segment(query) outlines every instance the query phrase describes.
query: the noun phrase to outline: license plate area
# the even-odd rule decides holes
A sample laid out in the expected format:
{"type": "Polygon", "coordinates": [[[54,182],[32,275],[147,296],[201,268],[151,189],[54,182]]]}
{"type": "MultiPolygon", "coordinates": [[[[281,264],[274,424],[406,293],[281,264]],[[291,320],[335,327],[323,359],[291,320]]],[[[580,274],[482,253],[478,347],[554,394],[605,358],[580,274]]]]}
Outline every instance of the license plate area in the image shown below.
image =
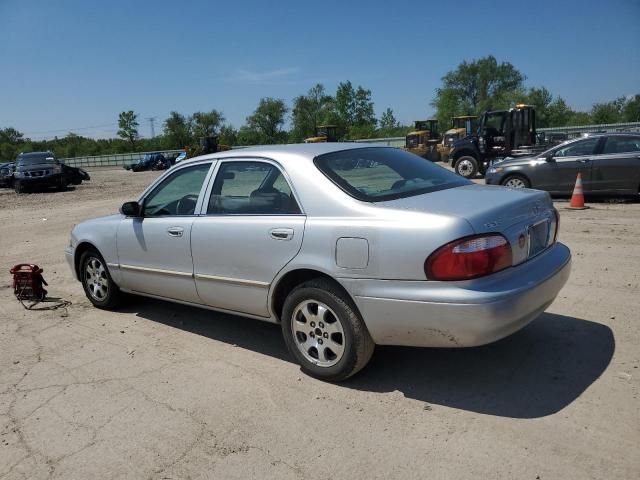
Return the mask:
{"type": "Polygon", "coordinates": [[[546,249],[549,244],[550,228],[550,221],[546,219],[527,227],[528,245],[528,251],[527,258],[534,257],[546,249]]]}

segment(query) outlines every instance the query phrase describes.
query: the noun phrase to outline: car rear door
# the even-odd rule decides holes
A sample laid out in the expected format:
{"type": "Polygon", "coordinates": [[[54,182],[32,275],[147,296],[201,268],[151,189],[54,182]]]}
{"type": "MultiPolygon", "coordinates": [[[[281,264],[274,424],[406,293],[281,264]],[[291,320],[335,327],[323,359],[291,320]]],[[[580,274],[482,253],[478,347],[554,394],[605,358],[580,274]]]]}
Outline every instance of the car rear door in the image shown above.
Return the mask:
{"type": "Polygon", "coordinates": [[[545,183],[550,186],[547,190],[559,193],[569,194],[573,191],[578,173],[582,175],[583,188],[586,194],[591,189],[592,159],[601,139],[600,137],[593,137],[573,142],[559,148],[553,152],[552,163],[551,167],[547,170],[546,174],[550,176],[545,183]]]}
{"type": "Polygon", "coordinates": [[[211,172],[212,161],[181,167],[170,173],[149,191],[141,201],[143,212],[142,217],[127,217],[120,224],[117,231],[117,247],[123,288],[137,292],[190,302],[199,303],[194,281],[190,242],[192,225],[205,191],[205,181],[211,172]]]}
{"type": "Polygon", "coordinates": [[[593,160],[592,175],[592,191],[600,193],[623,194],[638,194],[640,186],[640,136],[631,136],[613,135],[606,138],[601,154],[595,156],[593,160]]]}
{"type": "Polygon", "coordinates": [[[207,305],[217,308],[268,317],[268,294],[271,283],[279,271],[297,254],[301,247],[306,217],[302,212],[289,183],[278,164],[264,159],[234,159],[220,162],[203,207],[203,214],[194,220],[191,239],[196,287],[201,301],[207,305]]]}

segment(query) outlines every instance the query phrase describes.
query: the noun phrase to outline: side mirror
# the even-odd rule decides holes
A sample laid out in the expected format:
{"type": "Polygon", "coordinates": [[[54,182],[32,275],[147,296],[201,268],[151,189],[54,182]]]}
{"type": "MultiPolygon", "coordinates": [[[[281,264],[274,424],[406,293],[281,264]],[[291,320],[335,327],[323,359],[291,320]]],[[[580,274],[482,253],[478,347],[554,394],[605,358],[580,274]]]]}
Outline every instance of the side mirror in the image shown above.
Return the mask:
{"type": "Polygon", "coordinates": [[[553,154],[548,154],[545,156],[545,160],[548,162],[555,162],[555,157],[554,159],[553,154]]]}
{"type": "Polygon", "coordinates": [[[141,207],[137,201],[129,201],[131,202],[126,202],[122,205],[120,209],[120,213],[128,217],[140,217],[142,212],[141,211],[141,207]]]}

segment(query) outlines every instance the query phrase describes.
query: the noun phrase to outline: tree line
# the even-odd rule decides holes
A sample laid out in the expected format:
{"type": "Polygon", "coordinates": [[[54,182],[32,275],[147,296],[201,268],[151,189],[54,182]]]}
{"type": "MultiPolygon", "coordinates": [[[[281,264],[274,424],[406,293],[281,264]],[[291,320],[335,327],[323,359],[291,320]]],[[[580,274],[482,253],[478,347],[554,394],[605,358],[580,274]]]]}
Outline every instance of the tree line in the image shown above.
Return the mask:
{"type": "MultiPolygon", "coordinates": [[[[21,151],[51,150],[60,158],[68,157],[184,148],[196,146],[201,137],[217,136],[220,144],[233,145],[250,145],[300,142],[314,135],[318,126],[329,124],[337,126],[339,138],[346,140],[406,135],[412,128],[398,122],[391,107],[387,109],[376,119],[371,90],[346,81],[338,84],[334,94],[328,93],[322,84],[316,84],[305,93],[294,98],[290,108],[284,100],[268,97],[262,98],[253,113],[247,117],[244,125],[237,129],[226,121],[223,111],[215,110],[195,112],[187,115],[173,110],[162,123],[162,134],[152,138],[142,138],[139,133],[138,115],[132,110],[119,113],[117,138],[93,139],[70,132],[64,137],[38,141],[27,138],[22,133],[11,127],[0,129],[0,159],[11,160],[21,151]],[[287,120],[290,119],[290,128],[286,130],[287,120]]],[[[520,102],[536,106],[538,128],[640,121],[640,95],[619,98],[609,102],[595,103],[589,111],[573,111],[561,96],[554,96],[545,86],[525,88],[526,77],[509,62],[498,62],[492,55],[462,64],[442,77],[442,83],[431,102],[442,130],[447,129],[454,115],[477,115],[486,110],[506,109],[520,102]]]]}

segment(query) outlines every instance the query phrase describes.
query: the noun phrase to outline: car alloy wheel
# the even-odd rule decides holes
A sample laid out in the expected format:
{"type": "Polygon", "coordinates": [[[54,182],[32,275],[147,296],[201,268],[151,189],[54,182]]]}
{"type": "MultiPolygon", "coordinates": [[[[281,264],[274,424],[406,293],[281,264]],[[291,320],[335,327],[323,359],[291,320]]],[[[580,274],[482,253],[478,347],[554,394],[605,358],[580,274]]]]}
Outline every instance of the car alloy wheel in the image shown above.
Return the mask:
{"type": "Polygon", "coordinates": [[[345,338],[344,329],[339,318],[329,306],[322,302],[314,299],[310,299],[299,303],[294,310],[291,325],[292,335],[296,346],[305,359],[314,364],[321,367],[331,367],[339,362],[345,352],[345,338]]]}
{"type": "Polygon", "coordinates": [[[88,292],[93,298],[99,302],[103,302],[107,299],[109,292],[109,281],[106,270],[101,260],[95,257],[90,257],[86,263],[84,275],[84,282],[88,292]]]}
{"type": "Polygon", "coordinates": [[[515,188],[526,188],[525,182],[521,179],[516,177],[512,178],[510,178],[504,185],[508,187],[515,188]]]}

